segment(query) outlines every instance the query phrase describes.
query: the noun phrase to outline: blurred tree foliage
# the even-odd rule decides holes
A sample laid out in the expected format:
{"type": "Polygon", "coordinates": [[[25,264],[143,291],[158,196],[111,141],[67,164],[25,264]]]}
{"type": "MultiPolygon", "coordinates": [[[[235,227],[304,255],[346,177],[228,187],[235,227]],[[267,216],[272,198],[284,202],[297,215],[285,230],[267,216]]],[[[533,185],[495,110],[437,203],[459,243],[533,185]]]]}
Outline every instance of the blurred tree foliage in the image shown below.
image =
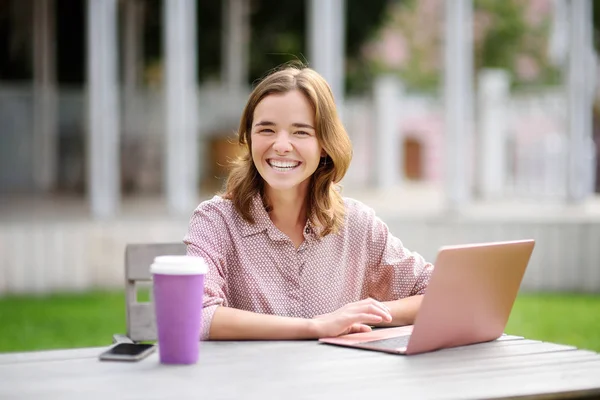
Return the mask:
{"type": "MultiPolygon", "coordinates": [[[[250,64],[250,79],[253,81],[263,76],[269,70],[287,61],[296,60],[311,63],[308,59],[306,38],[307,18],[307,0],[252,0],[252,32],[250,64]]],[[[367,82],[369,76],[366,63],[362,62],[360,52],[363,44],[381,24],[389,0],[346,0],[346,43],[345,41],[347,67],[351,66],[346,83],[348,92],[359,91],[368,87],[367,82]]]]}
{"type": "MultiPolygon", "coordinates": [[[[307,63],[308,56],[306,46],[307,6],[308,0],[249,0],[251,4],[251,27],[249,84],[264,76],[271,69],[287,61],[298,60],[307,63]]],[[[366,83],[369,75],[364,69],[369,67],[361,60],[360,53],[362,45],[379,26],[383,18],[389,0],[346,0],[346,63],[352,67],[347,79],[347,88],[349,92],[357,91],[368,87],[366,83]]],[[[219,79],[222,54],[221,44],[222,36],[222,1],[198,0],[198,76],[200,80],[219,79]]],[[[162,6],[162,0],[147,0],[146,22],[145,55],[150,73],[154,74],[161,58],[162,6]]]]}
{"type": "MultiPolygon", "coordinates": [[[[399,73],[409,88],[420,90],[438,90],[443,64],[441,57],[443,42],[443,4],[436,0],[346,0],[346,54],[347,92],[352,93],[368,90],[373,75],[380,72],[394,70],[399,73]],[[405,62],[401,65],[390,65],[381,54],[391,51],[386,38],[397,34],[403,37],[401,43],[393,42],[391,47],[405,46],[405,62]]],[[[474,24],[475,68],[503,68],[513,72],[516,85],[555,83],[560,79],[559,72],[548,60],[548,36],[552,20],[546,16],[533,23],[528,18],[528,0],[474,0],[474,24]]],[[[306,46],[307,6],[308,0],[249,0],[251,4],[251,27],[249,84],[279,64],[292,60],[309,61],[306,46]]],[[[198,0],[198,76],[201,81],[219,79],[222,53],[221,45],[222,25],[222,2],[213,0],[198,0]]],[[[145,52],[148,75],[160,75],[162,30],[162,0],[144,0],[146,4],[146,23],[145,52]]],[[[595,42],[600,48],[600,6],[594,2],[595,42]]],[[[59,0],[65,2],[74,0],[59,0]]]]}
{"type": "Polygon", "coordinates": [[[400,2],[394,2],[390,3],[384,22],[369,42],[365,46],[365,56],[374,74],[387,73],[398,74],[408,88],[422,91],[438,89],[440,72],[442,67],[443,9],[443,3],[436,0],[407,0],[400,2]]]}
{"type": "MultiPolygon", "coordinates": [[[[513,73],[515,85],[549,84],[559,82],[559,70],[550,62],[548,54],[549,45],[548,41],[552,22],[550,3],[532,0],[474,0],[473,22],[474,55],[475,71],[485,68],[503,68],[513,73]]],[[[390,6],[388,17],[371,42],[367,44],[367,56],[374,69],[398,74],[409,89],[421,91],[438,90],[444,65],[442,57],[444,41],[444,4],[436,0],[407,0],[390,6]],[[397,56],[390,56],[391,50],[399,47],[403,49],[397,56]]]]}
{"type": "MultiPolygon", "coordinates": [[[[305,42],[307,21],[306,17],[308,0],[248,0],[251,4],[251,28],[249,78],[251,83],[279,64],[293,60],[309,61],[305,42]]],[[[56,0],[57,47],[57,72],[59,84],[82,85],[86,79],[86,53],[87,2],[82,0],[56,0]]],[[[360,56],[362,45],[380,25],[389,2],[402,0],[346,0],[346,37],[347,89],[351,92],[369,87],[367,65],[360,56]]],[[[13,9],[29,13],[29,5],[17,0],[0,0],[0,78],[8,80],[30,80],[32,75],[30,26],[19,23],[13,16],[13,9]]],[[[218,80],[220,76],[222,52],[221,45],[223,30],[223,0],[197,0],[198,64],[198,77],[200,81],[218,80]]],[[[147,85],[160,85],[162,80],[163,34],[163,8],[165,0],[140,0],[144,7],[144,36],[143,40],[144,80],[147,85]]],[[[119,19],[123,18],[123,5],[126,0],[120,0],[119,19]]],[[[120,20],[119,29],[123,26],[120,20]]]]}
{"type": "Polygon", "coordinates": [[[474,0],[475,16],[475,69],[488,68],[501,68],[513,72],[514,82],[517,85],[544,84],[557,84],[560,79],[560,70],[549,61],[549,38],[552,22],[551,13],[534,18],[531,11],[527,9],[529,5],[527,1],[515,0],[496,1],[492,0],[474,0]],[[478,36],[477,28],[481,29],[478,36]]]}
{"type": "MultiPolygon", "coordinates": [[[[438,88],[442,64],[440,59],[444,21],[420,11],[418,5],[430,3],[439,11],[443,4],[438,0],[346,0],[346,56],[347,88],[349,93],[358,92],[368,89],[373,74],[391,68],[368,52],[370,44],[383,42],[383,33],[392,25],[403,34],[407,51],[406,64],[394,67],[401,75],[408,85],[421,90],[438,88]]],[[[516,76],[517,83],[531,84],[553,82],[558,78],[558,71],[549,65],[546,54],[546,41],[550,20],[534,25],[527,22],[525,8],[529,0],[475,0],[475,68],[498,67],[516,71],[518,65],[525,65],[538,71],[534,78],[516,76]],[[484,32],[477,31],[483,24],[484,32]]],[[[250,83],[281,63],[293,60],[307,61],[306,38],[306,7],[309,0],[249,0],[251,4],[250,83]]],[[[56,0],[57,68],[58,81],[62,84],[81,84],[85,82],[86,58],[86,2],[81,0],[56,0]]],[[[18,40],[26,32],[31,41],[28,26],[19,27],[18,21],[12,19],[14,5],[21,5],[20,0],[0,1],[0,78],[7,80],[29,80],[32,74],[31,59],[28,41],[18,40]]],[[[210,0],[198,0],[198,78],[202,81],[219,79],[221,59],[222,1],[210,0]]],[[[145,6],[144,54],[146,82],[160,84],[162,72],[162,7],[165,0],[141,0],[145,6]]],[[[593,1],[594,39],[596,47],[600,52],[600,1],[593,1]]]]}
{"type": "Polygon", "coordinates": [[[516,50],[520,47],[527,32],[528,28],[524,18],[525,4],[521,1],[474,0],[475,18],[480,17],[480,27],[475,21],[475,64],[476,70],[483,67],[510,69],[514,66],[516,50]],[[482,31],[478,36],[478,28],[482,31]]]}
{"type": "MultiPolygon", "coordinates": [[[[252,30],[250,72],[250,77],[252,81],[261,77],[269,70],[287,61],[296,60],[310,63],[308,59],[306,38],[307,18],[307,0],[252,0],[252,30]]],[[[367,87],[366,82],[369,76],[366,63],[362,62],[360,52],[363,44],[380,25],[389,0],[346,0],[346,44],[345,42],[347,70],[350,65],[351,70],[347,77],[347,92],[359,91],[367,87]]]]}

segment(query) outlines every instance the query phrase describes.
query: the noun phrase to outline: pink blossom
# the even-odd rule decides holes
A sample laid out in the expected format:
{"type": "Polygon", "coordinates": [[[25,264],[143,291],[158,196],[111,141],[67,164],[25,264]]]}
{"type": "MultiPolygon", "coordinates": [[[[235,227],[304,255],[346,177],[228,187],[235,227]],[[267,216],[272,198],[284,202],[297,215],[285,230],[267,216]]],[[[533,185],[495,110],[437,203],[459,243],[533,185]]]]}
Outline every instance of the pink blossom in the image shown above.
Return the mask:
{"type": "Polygon", "coordinates": [[[382,52],[381,57],[386,65],[390,67],[397,68],[402,67],[408,59],[408,54],[409,50],[404,35],[400,32],[396,30],[386,29],[383,35],[381,48],[382,52]]]}
{"type": "Polygon", "coordinates": [[[538,25],[549,15],[552,10],[552,5],[550,0],[529,0],[526,9],[525,18],[528,23],[534,26],[538,25]]]}
{"type": "Polygon", "coordinates": [[[540,72],[540,67],[538,63],[532,56],[525,54],[521,54],[517,56],[516,63],[516,71],[517,75],[521,80],[528,81],[533,81],[539,76],[540,72]]]}

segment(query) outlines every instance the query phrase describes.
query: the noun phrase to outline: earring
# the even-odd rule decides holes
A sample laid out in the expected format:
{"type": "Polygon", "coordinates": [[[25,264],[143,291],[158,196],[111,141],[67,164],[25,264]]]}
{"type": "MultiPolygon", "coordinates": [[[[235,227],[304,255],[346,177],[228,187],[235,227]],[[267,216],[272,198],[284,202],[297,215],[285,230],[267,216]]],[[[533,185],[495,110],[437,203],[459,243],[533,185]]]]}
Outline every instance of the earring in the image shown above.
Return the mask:
{"type": "Polygon", "coordinates": [[[321,164],[322,166],[326,166],[327,164],[327,156],[323,156],[325,157],[321,157],[321,164]]]}

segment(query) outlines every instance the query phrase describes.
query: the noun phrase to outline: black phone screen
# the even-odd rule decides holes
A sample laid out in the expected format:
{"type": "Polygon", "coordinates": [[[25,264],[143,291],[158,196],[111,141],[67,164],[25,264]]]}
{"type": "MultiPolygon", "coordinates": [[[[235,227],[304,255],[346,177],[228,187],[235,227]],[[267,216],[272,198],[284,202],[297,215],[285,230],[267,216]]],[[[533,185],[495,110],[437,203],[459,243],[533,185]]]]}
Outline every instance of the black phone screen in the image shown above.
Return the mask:
{"type": "Polygon", "coordinates": [[[110,354],[121,355],[128,355],[133,356],[138,355],[149,349],[155,345],[149,344],[144,344],[124,343],[120,343],[110,349],[109,352],[110,354]]]}
{"type": "Polygon", "coordinates": [[[121,343],[120,343],[99,355],[100,360],[125,361],[139,361],[145,358],[154,352],[156,348],[156,346],[152,344],[121,343]]]}

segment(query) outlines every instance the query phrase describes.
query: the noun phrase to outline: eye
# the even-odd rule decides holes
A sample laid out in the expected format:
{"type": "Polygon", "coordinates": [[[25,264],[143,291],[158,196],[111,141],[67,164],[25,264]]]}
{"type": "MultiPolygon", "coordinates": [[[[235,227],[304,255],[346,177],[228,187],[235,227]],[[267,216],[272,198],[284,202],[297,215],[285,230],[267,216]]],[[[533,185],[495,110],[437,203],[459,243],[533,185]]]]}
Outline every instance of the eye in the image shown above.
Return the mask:
{"type": "Polygon", "coordinates": [[[308,132],[304,131],[297,131],[296,130],[295,135],[302,136],[309,136],[310,134],[308,132]]]}
{"type": "Polygon", "coordinates": [[[270,134],[275,132],[271,129],[267,128],[265,129],[259,130],[258,133],[266,134],[270,134]]]}

